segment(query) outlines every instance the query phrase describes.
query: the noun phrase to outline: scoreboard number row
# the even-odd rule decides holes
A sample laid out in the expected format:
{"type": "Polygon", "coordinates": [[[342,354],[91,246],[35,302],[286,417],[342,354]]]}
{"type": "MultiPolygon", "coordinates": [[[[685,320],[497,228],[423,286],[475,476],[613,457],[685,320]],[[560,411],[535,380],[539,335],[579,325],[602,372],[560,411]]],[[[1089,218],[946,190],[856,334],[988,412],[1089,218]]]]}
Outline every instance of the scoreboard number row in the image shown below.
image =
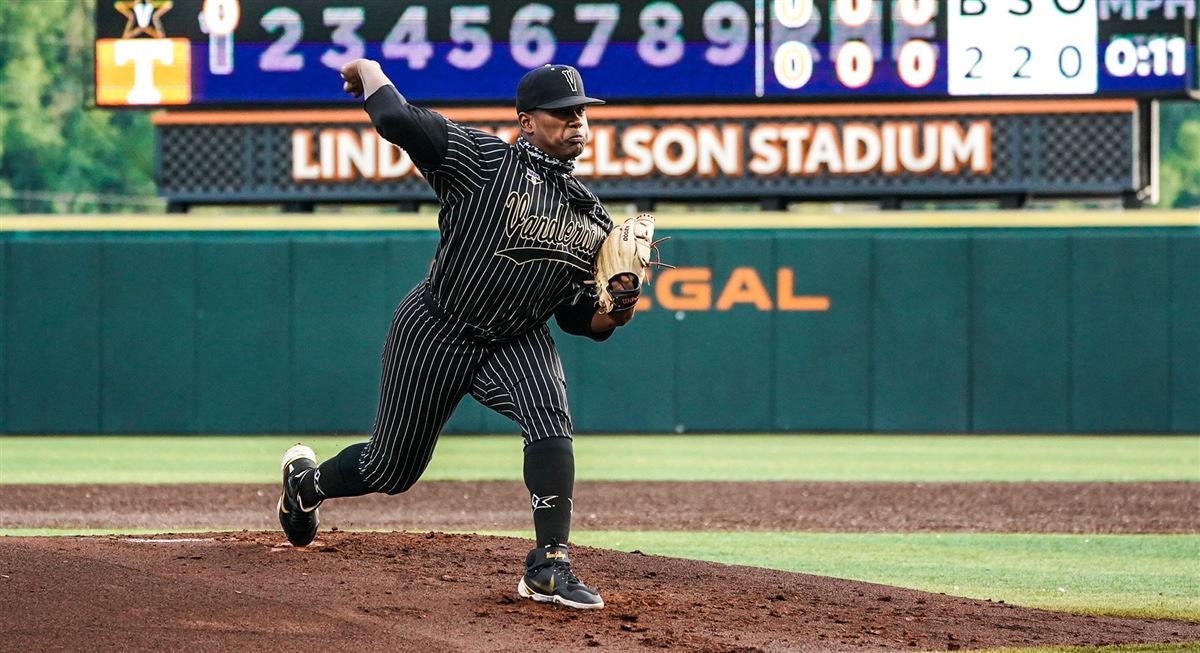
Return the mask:
{"type": "MultiPolygon", "coordinates": [[[[932,42],[923,38],[913,38],[893,44],[896,73],[905,85],[913,89],[920,89],[929,85],[936,75],[938,66],[938,49],[932,42]]],[[[846,89],[859,89],[871,82],[876,72],[875,52],[867,41],[851,39],[834,48],[831,54],[837,81],[846,89]]],[[[787,40],[778,45],[772,55],[772,68],[776,80],[787,90],[801,90],[812,78],[815,56],[810,44],[799,40],[787,40]]],[[[878,0],[834,0],[831,5],[832,20],[851,29],[864,28],[874,17],[878,22],[880,8],[878,0]]],[[[771,6],[773,20],[787,29],[798,30],[814,22],[818,11],[813,0],[774,0],[771,6]]],[[[931,27],[938,10],[938,0],[895,0],[893,19],[913,28],[931,27]]],[[[876,23],[874,40],[883,42],[882,25],[876,23]]]]}
{"type": "MultiPolygon", "coordinates": [[[[635,48],[641,61],[658,68],[678,65],[686,53],[683,35],[684,13],[679,4],[660,0],[646,4],[638,14],[639,33],[635,48]]],[[[708,43],[704,51],[705,60],[713,66],[731,66],[742,62],[751,42],[751,20],[746,8],[734,0],[715,0],[702,12],[702,30],[708,43]]],[[[456,68],[469,71],[483,67],[493,57],[492,8],[489,4],[464,4],[449,7],[449,40],[453,45],[446,54],[446,61],[456,68]]],[[[553,62],[559,45],[550,25],[555,18],[555,9],[548,4],[533,2],[520,7],[512,16],[507,42],[513,62],[527,69],[553,62]]],[[[263,13],[258,25],[273,39],[259,58],[258,69],[267,72],[294,72],[304,70],[308,62],[297,46],[305,41],[306,25],[299,11],[282,4],[263,13]]],[[[425,70],[435,51],[428,33],[429,11],[425,5],[406,6],[380,45],[385,59],[405,62],[410,70],[425,70]]],[[[331,28],[329,47],[318,57],[324,66],[336,70],[349,61],[363,56],[367,45],[359,30],[368,19],[364,6],[327,6],[320,13],[324,27],[331,28]]],[[[583,68],[599,66],[622,13],[620,2],[574,4],[573,17],[578,24],[590,26],[590,34],[574,65],[583,68]]],[[[201,17],[212,44],[229,51],[238,19],[238,0],[207,0],[201,17]]],[[[232,74],[233,62],[225,57],[209,67],[212,74],[232,74]]]]}

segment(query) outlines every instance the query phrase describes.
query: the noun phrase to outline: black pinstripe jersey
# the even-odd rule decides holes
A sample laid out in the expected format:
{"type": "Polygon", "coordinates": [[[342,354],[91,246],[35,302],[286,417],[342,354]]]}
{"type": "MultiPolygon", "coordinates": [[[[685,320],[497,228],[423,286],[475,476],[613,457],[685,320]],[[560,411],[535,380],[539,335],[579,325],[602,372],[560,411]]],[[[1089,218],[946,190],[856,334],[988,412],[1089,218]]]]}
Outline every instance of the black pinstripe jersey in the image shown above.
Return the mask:
{"type": "Polygon", "coordinates": [[[441,235],[429,281],[436,300],[448,314],[499,337],[512,336],[539,326],[557,312],[563,330],[604,339],[608,334],[591,334],[586,325],[594,310],[595,296],[582,282],[591,278],[595,256],[613,224],[607,212],[579,182],[569,178],[570,164],[539,161],[521,148],[481,131],[459,125],[433,112],[409,104],[391,85],[374,92],[364,105],[381,136],[406,150],[440,200],[439,227],[441,235]]]}

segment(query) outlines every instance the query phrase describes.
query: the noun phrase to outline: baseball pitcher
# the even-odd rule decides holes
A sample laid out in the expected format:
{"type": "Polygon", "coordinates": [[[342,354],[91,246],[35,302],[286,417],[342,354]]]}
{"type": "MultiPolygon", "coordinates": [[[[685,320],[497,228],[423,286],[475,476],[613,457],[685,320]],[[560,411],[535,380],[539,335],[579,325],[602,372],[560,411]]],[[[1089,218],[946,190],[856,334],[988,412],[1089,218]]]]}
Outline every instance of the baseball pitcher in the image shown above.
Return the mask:
{"type": "Polygon", "coordinates": [[[369,441],[350,446],[318,465],[313,450],[298,443],[282,458],[283,490],[277,509],[281,526],[294,546],[305,546],[315,538],[319,507],[324,500],[373,493],[402,494],[420,478],[431,458],[439,433],[459,402],[467,395],[518,423],[524,440],[524,477],[530,496],[537,545],[528,553],[517,589],[522,597],[584,609],[604,607],[601,596],[574,576],[568,552],[574,481],[573,432],[563,370],[546,322],[553,316],[564,332],[603,341],[633,318],[653,245],[653,218],[644,214],[617,227],[593,193],[573,176],[573,164],[590,138],[586,108],[604,101],[587,96],[578,70],[566,65],[549,65],[529,71],[516,86],[516,117],[522,133],[514,145],[407,102],[375,61],[358,59],[343,66],[344,91],[364,99],[364,108],[381,136],[405,150],[439,198],[439,241],[430,273],[398,304],[385,339],[377,416],[369,441]]]}

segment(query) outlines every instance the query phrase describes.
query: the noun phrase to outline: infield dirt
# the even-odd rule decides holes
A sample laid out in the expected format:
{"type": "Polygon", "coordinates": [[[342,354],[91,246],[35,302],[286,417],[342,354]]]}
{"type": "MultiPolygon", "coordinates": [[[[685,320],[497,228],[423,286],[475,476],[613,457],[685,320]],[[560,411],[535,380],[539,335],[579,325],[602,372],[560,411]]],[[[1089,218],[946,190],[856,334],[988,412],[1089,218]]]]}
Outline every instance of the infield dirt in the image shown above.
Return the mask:
{"type": "MultiPolygon", "coordinates": [[[[578,575],[603,592],[608,607],[583,613],[522,600],[514,592],[529,540],[431,532],[374,533],[333,531],[328,527],[381,526],[396,528],[529,528],[520,483],[428,483],[401,497],[370,497],[325,504],[323,533],[307,549],[292,549],[269,523],[277,489],[269,486],[6,486],[0,492],[0,525],[135,528],[210,527],[255,529],[208,534],[0,539],[0,632],[5,650],[22,651],[519,651],[588,648],[617,651],[882,651],[951,650],[1014,646],[1200,641],[1200,623],[1074,615],[812,575],[576,547],[574,553],[578,575]]],[[[1196,532],[1198,483],[1088,484],[904,484],[580,483],[581,503],[605,509],[577,508],[576,523],[585,528],[724,530],[759,530],[770,524],[785,530],[990,530],[1056,532],[1196,532]]]]}

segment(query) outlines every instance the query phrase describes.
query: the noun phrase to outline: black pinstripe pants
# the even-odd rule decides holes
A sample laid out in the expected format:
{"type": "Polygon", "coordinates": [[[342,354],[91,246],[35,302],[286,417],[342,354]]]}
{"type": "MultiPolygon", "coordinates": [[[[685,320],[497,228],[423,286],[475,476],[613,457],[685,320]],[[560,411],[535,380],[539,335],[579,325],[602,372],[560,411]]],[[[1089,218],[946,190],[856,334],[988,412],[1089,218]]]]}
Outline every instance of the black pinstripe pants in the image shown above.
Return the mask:
{"type": "Polygon", "coordinates": [[[359,457],[359,468],[363,481],[374,491],[395,494],[405,491],[419,479],[429,462],[441,430],[462,398],[469,394],[486,406],[514,420],[520,427],[526,444],[552,437],[571,437],[572,425],[567,404],[565,379],[560,360],[546,324],[507,341],[488,340],[470,326],[446,317],[429,298],[426,283],[421,283],[399,305],[394,314],[383,352],[379,402],[372,436],[359,457]]]}

